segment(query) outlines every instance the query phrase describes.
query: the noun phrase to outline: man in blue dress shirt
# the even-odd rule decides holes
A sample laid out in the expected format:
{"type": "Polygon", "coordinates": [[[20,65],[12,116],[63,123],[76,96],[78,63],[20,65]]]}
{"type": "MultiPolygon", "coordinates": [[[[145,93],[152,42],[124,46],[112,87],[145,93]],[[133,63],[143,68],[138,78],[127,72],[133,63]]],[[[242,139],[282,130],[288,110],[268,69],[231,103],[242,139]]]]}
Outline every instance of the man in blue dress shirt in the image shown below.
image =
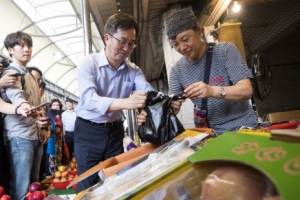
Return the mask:
{"type": "Polygon", "coordinates": [[[73,157],[74,147],[74,129],[76,117],[76,113],[74,109],[74,105],[72,100],[68,99],[66,99],[65,104],[66,109],[62,114],[62,120],[64,127],[65,133],[64,138],[69,151],[70,161],[73,157]]]}
{"type": "MultiPolygon", "coordinates": [[[[74,142],[74,153],[77,161],[78,169],[78,175],[83,173],[100,162],[116,155],[123,153],[123,145],[124,131],[122,119],[123,109],[130,109],[144,108],[147,96],[146,92],[154,89],[147,81],[139,67],[127,60],[135,48],[138,32],[138,26],[131,16],[123,13],[118,13],[110,17],[107,21],[104,29],[105,33],[104,38],[106,46],[100,53],[89,55],[79,61],[77,68],[77,78],[79,86],[79,102],[76,110],[77,118],[75,123],[74,142]]],[[[77,193],[94,185],[97,181],[97,173],[79,182],[77,186],[77,193]]]]}

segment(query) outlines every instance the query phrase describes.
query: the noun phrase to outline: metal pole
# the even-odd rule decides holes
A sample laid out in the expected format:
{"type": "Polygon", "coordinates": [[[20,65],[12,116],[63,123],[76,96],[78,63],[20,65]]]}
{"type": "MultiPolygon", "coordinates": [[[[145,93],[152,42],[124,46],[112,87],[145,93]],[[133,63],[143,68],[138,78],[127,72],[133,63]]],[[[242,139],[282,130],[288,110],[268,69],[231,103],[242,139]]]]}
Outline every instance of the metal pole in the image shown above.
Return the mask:
{"type": "Polygon", "coordinates": [[[136,111],[138,110],[127,110],[127,117],[128,127],[128,131],[127,136],[131,138],[134,142],[135,141],[138,146],[142,145],[141,144],[139,136],[138,138],[137,125],[137,116],[136,111]]]}
{"type": "Polygon", "coordinates": [[[90,13],[88,0],[82,0],[82,22],[84,45],[84,51],[85,55],[92,53],[91,38],[91,30],[90,13]]]}
{"type": "Polygon", "coordinates": [[[126,136],[130,137],[132,140],[133,138],[131,138],[132,127],[132,120],[130,110],[127,110],[127,123],[128,127],[127,125],[127,131],[126,136]]]}
{"type": "Polygon", "coordinates": [[[136,109],[134,110],[133,110],[134,124],[133,122],[134,126],[134,139],[136,142],[137,146],[141,146],[141,141],[138,135],[138,127],[137,120],[138,110],[136,109]]]}
{"type": "Polygon", "coordinates": [[[130,135],[133,141],[134,140],[139,147],[140,145],[140,138],[138,137],[138,133],[137,128],[138,130],[137,119],[137,110],[131,110],[130,109],[129,114],[131,118],[131,130],[130,135]]]}

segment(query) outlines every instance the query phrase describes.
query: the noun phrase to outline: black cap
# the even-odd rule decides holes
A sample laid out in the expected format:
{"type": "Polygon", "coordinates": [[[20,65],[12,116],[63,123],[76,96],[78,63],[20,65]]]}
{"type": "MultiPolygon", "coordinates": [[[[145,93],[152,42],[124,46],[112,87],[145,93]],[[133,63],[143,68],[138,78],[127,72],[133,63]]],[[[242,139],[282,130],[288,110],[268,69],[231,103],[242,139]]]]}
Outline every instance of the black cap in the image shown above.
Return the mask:
{"type": "Polygon", "coordinates": [[[182,32],[197,26],[197,19],[192,10],[187,8],[183,8],[185,9],[181,9],[173,13],[169,16],[166,19],[166,33],[169,39],[175,38],[178,34],[182,32]]]}

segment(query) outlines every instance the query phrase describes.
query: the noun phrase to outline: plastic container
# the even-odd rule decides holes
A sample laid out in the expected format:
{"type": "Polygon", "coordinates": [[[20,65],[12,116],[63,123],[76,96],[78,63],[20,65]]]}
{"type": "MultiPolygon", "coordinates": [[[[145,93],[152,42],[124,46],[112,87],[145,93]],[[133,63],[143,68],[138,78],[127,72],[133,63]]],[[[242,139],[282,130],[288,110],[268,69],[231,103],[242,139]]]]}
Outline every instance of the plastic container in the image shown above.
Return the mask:
{"type": "Polygon", "coordinates": [[[76,171],[68,171],[68,175],[71,175],[76,176],[78,173],[77,169],[76,171]]]}
{"type": "Polygon", "coordinates": [[[53,186],[58,190],[65,190],[68,185],[69,185],[70,181],[69,180],[65,180],[67,181],[55,182],[52,181],[53,186]]]}

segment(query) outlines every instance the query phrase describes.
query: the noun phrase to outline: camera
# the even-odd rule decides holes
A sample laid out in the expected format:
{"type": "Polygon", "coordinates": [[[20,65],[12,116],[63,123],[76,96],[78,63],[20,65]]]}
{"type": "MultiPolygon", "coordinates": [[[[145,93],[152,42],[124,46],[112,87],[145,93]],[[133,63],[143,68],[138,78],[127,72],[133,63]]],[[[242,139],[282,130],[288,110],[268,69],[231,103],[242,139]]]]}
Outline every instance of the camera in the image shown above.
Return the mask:
{"type": "Polygon", "coordinates": [[[40,83],[39,84],[39,88],[45,89],[46,85],[46,83],[41,79],[40,83]]]}
{"type": "Polygon", "coordinates": [[[1,60],[0,63],[0,65],[1,63],[3,67],[6,68],[10,65],[11,62],[9,62],[11,61],[5,58],[1,60]]]}

